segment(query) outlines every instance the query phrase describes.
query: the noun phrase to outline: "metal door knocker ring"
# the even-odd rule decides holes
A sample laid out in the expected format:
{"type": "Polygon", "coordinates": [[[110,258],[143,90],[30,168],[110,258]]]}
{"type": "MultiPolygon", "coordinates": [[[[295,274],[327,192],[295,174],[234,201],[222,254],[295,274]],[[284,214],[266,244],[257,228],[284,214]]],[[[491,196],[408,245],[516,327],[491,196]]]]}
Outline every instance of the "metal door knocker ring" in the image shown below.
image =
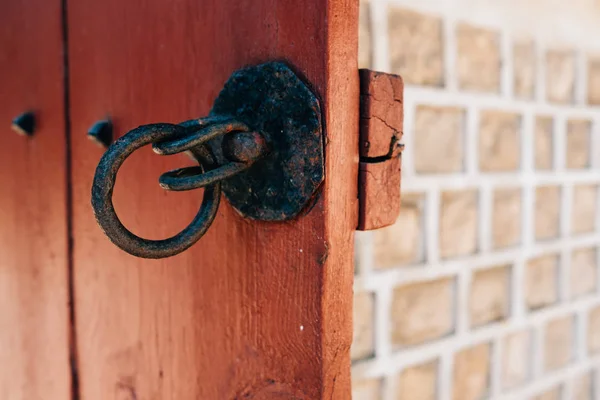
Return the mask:
{"type": "Polygon", "coordinates": [[[266,221],[284,221],[296,217],[310,202],[323,180],[324,172],[320,109],[317,99],[304,83],[283,63],[274,62],[239,70],[230,77],[215,102],[209,116],[176,124],[160,123],[141,126],[127,133],[110,145],[98,164],[92,185],[92,205],[98,224],[114,244],[132,255],[145,258],[161,258],[173,256],[187,249],[203,236],[215,218],[222,190],[230,203],[243,217],[266,221]],[[135,235],[122,224],[115,211],[112,200],[113,189],[118,171],[126,158],[136,150],[151,143],[155,154],[168,155],[189,151],[198,163],[197,167],[182,168],[162,174],[158,183],[166,190],[180,191],[204,188],[204,198],[197,214],[185,229],[171,238],[160,240],[148,240],[135,235]]]}
{"type": "Polygon", "coordinates": [[[187,122],[181,125],[165,124],[152,124],[139,127],[131,131],[115,142],[104,154],[97,168],[92,189],[92,204],[99,224],[107,236],[120,248],[135,256],[147,258],[164,258],[180,253],[191,246],[202,237],[214,219],[219,205],[221,190],[221,179],[248,168],[254,160],[263,155],[259,151],[255,159],[232,163],[219,168],[210,150],[203,144],[209,139],[232,132],[232,128],[249,129],[239,124],[223,123],[210,124],[215,120],[207,119],[187,122]],[[182,231],[171,238],[160,240],[150,240],[139,237],[127,229],[118,218],[112,202],[112,194],[118,171],[125,159],[136,150],[148,144],[153,144],[155,151],[164,154],[173,154],[189,150],[199,164],[198,168],[184,168],[163,174],[160,180],[162,186],[167,189],[176,190],[204,187],[204,197],[199,210],[192,222],[182,231]],[[183,136],[190,131],[193,135],[183,136]],[[195,125],[198,131],[191,131],[195,125]]]}

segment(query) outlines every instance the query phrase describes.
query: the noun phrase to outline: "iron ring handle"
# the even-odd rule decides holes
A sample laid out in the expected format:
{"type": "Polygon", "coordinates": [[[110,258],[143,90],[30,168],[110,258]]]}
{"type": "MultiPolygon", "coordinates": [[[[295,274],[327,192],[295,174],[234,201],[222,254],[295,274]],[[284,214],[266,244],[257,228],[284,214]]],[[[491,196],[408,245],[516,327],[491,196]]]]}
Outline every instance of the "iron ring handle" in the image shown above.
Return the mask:
{"type": "MultiPolygon", "coordinates": [[[[92,204],[97,221],[101,228],[113,243],[123,250],[135,256],[146,258],[163,258],[172,256],[182,252],[191,246],[203,236],[214,219],[220,202],[221,186],[219,181],[212,182],[205,187],[203,200],[198,212],[190,224],[182,231],[171,238],[159,240],[151,240],[142,238],[129,231],[120,221],[115,211],[112,200],[113,189],[118,171],[125,159],[134,151],[146,145],[182,135],[186,130],[184,126],[169,124],[153,124],[139,127],[129,132],[113,143],[103,155],[97,167],[92,186],[92,204]]],[[[210,152],[203,146],[197,146],[190,150],[204,171],[212,168],[217,164],[210,152]]]]}

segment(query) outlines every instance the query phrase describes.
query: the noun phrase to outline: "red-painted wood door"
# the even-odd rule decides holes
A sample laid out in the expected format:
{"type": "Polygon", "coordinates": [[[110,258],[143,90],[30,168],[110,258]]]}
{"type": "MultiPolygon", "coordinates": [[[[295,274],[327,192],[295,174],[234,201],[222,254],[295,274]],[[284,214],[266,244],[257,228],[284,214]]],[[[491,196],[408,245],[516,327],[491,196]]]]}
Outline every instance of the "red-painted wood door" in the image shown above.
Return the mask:
{"type": "Polygon", "coordinates": [[[61,2],[57,0],[3,1],[0,7],[0,399],[7,400],[43,399],[58,400],[71,399],[71,375],[69,361],[70,323],[69,312],[69,265],[67,185],[67,142],[65,132],[62,15],[61,2]],[[33,111],[36,119],[35,131],[31,137],[17,135],[11,128],[11,120],[27,110],[33,111]]]}
{"type": "MultiPolygon", "coordinates": [[[[174,1],[66,0],[68,36],[68,87],[71,124],[74,325],[80,398],[85,400],[128,399],[348,399],[350,395],[350,367],[353,231],[356,226],[358,141],[357,0],[180,0],[174,1]],[[205,115],[228,76],[238,68],[272,60],[286,60],[307,79],[321,100],[325,138],[326,176],[315,206],[307,214],[286,223],[255,222],[240,217],[224,199],[215,222],[203,239],[183,254],[164,260],[142,260],[124,253],[111,244],[97,226],[90,208],[90,188],[95,168],[103,151],[85,138],[86,129],[96,121],[110,116],[119,135],[143,123],[176,122],[205,115]]],[[[159,174],[188,162],[184,157],[159,157],[146,148],[124,163],[115,192],[115,206],[125,225],[138,234],[155,239],[171,236],[189,223],[201,201],[201,192],[166,193],[156,184],[159,174]]]]}

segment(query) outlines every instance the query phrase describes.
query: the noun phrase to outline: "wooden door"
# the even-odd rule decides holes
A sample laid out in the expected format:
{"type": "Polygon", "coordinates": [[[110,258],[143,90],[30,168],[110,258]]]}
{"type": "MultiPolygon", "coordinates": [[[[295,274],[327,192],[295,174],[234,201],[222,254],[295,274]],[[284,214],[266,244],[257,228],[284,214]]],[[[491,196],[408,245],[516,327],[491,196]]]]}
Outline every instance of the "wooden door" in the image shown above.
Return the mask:
{"type": "Polygon", "coordinates": [[[71,399],[71,376],[69,362],[70,323],[69,319],[69,277],[67,168],[65,124],[61,5],[60,0],[3,1],[0,13],[0,299],[0,399],[6,400],[71,399]],[[35,131],[31,137],[21,136],[11,130],[11,120],[27,110],[33,111],[36,119],[35,131]]]}
{"type": "MultiPolygon", "coordinates": [[[[359,92],[357,65],[357,0],[179,0],[175,1],[67,0],[70,110],[72,133],[73,246],[75,325],[80,398],[87,400],[126,399],[350,399],[350,369],[353,233],[357,223],[358,106],[359,92]],[[97,226],[90,208],[90,189],[95,168],[103,151],[87,140],[84,132],[96,121],[110,116],[119,135],[146,122],[176,122],[205,115],[227,78],[235,69],[272,60],[285,60],[304,76],[321,100],[326,137],[326,178],[314,207],[307,214],[284,224],[245,220],[223,199],[215,222],[201,241],[181,255],[161,260],[145,260],[132,257],[113,246],[97,226]]],[[[194,215],[201,200],[200,192],[166,193],[156,184],[159,174],[188,162],[183,157],[161,157],[144,148],[123,165],[115,191],[115,208],[128,229],[151,239],[169,237],[184,227],[194,215]]]]}

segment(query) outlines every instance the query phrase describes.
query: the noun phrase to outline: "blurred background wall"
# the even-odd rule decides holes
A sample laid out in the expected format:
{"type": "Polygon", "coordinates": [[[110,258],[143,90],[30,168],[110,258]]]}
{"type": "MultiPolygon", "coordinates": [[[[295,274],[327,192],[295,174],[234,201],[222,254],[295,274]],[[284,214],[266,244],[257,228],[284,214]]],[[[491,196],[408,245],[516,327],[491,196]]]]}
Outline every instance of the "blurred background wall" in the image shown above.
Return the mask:
{"type": "Polygon", "coordinates": [[[362,0],[360,22],[360,66],[402,75],[406,84],[403,168],[403,208],[397,224],[387,229],[357,234],[353,360],[353,394],[355,400],[506,399],[600,399],[600,283],[599,264],[600,102],[600,0],[369,0],[362,0]]]}

